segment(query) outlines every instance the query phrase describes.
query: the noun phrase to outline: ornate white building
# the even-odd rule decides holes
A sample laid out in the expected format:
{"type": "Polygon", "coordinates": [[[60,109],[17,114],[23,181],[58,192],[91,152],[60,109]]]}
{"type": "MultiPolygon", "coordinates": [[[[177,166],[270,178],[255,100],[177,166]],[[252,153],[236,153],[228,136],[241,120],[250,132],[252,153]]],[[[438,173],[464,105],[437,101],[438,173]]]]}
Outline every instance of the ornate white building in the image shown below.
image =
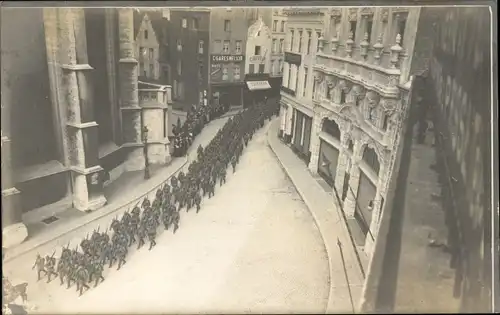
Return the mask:
{"type": "Polygon", "coordinates": [[[415,40],[420,8],[388,7],[362,7],[353,8],[290,9],[286,11],[289,15],[287,31],[286,54],[294,55],[295,61],[288,57],[291,62],[285,63],[282,93],[281,134],[306,161],[311,172],[320,175],[330,186],[345,214],[356,245],[370,256],[380,223],[379,219],[387,196],[388,184],[393,174],[402,125],[407,111],[410,82],[409,72],[415,40]]]}
{"type": "Polygon", "coordinates": [[[272,41],[271,36],[271,31],[264,21],[260,14],[258,18],[248,29],[246,45],[245,74],[251,73],[270,73],[271,69],[271,45],[272,41]]]}

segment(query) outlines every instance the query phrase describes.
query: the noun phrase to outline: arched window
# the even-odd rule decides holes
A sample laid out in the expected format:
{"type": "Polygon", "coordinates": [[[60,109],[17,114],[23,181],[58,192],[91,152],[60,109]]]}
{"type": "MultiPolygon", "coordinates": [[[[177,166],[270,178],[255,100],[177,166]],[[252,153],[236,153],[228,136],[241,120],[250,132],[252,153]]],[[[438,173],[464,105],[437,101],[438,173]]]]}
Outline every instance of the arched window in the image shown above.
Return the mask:
{"type": "Polygon", "coordinates": [[[374,149],[367,147],[366,147],[363,153],[363,155],[362,159],[374,172],[378,176],[380,168],[380,164],[378,159],[377,154],[374,149]]]}
{"type": "Polygon", "coordinates": [[[327,119],[325,119],[323,124],[322,131],[330,135],[335,138],[335,139],[340,140],[340,131],[339,127],[335,121],[327,119]]]}

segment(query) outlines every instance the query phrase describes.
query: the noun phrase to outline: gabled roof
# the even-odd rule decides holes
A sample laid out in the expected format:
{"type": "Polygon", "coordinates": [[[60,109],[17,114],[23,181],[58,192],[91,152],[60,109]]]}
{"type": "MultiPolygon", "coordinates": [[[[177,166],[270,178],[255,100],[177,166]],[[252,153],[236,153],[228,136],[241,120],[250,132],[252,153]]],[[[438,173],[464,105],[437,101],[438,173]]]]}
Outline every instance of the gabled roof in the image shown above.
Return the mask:
{"type": "Polygon", "coordinates": [[[150,21],[156,37],[159,43],[161,44],[164,38],[163,33],[163,29],[164,23],[168,23],[168,20],[164,19],[161,12],[157,11],[134,10],[134,39],[137,38],[138,34],[143,20],[146,15],[148,16],[150,21]]]}

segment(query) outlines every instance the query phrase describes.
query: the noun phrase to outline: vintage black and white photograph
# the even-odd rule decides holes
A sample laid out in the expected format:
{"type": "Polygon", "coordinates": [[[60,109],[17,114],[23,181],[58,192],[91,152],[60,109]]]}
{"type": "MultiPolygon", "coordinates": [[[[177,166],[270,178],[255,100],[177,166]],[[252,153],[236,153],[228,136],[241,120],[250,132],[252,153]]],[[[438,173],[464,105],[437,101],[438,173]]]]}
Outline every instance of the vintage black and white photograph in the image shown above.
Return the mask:
{"type": "Polygon", "coordinates": [[[179,2],[175,7],[166,1],[132,6],[102,6],[98,2],[78,3],[24,4],[8,1],[0,3],[1,46],[2,314],[107,314],[368,313],[491,313],[499,311],[497,137],[497,76],[496,8],[479,2],[461,5],[396,4],[316,3],[217,2],[179,2]]]}

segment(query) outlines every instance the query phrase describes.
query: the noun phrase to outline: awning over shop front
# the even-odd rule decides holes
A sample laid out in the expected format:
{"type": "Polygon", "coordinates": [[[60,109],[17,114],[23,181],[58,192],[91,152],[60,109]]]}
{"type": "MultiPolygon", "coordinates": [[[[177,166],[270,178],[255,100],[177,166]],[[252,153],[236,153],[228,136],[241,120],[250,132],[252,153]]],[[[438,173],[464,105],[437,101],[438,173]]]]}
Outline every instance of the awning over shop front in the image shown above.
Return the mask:
{"type": "Polygon", "coordinates": [[[264,81],[247,81],[246,83],[250,91],[262,90],[271,89],[271,87],[268,81],[266,80],[264,81]]]}

